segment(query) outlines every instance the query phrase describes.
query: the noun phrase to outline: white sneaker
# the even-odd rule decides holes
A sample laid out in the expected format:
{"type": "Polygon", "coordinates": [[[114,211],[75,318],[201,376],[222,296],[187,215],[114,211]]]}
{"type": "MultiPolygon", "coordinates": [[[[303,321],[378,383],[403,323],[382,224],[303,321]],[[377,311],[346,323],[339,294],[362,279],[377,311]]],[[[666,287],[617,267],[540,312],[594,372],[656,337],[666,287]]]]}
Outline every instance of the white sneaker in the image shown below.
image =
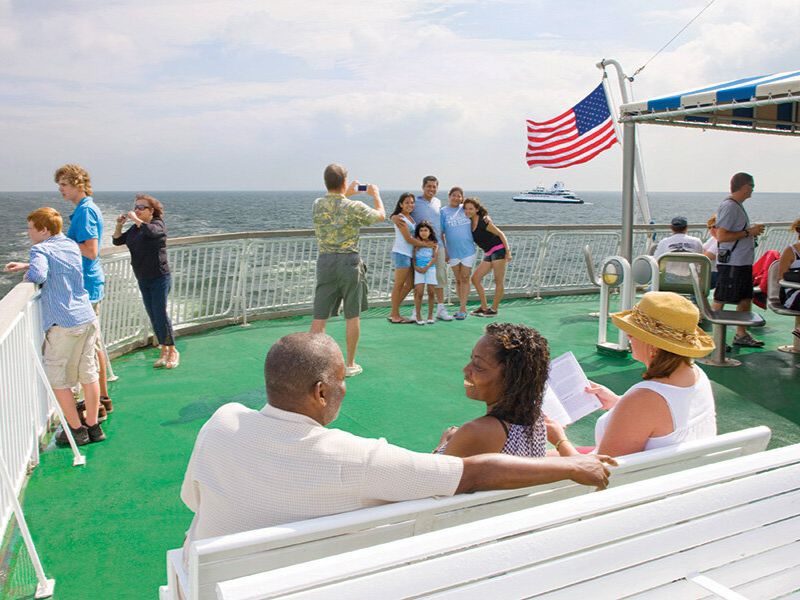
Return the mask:
{"type": "Polygon", "coordinates": [[[453,317],[449,314],[444,306],[440,306],[437,310],[436,317],[437,319],[445,321],[452,321],[453,317]]]}
{"type": "Polygon", "coordinates": [[[423,326],[427,323],[425,322],[427,321],[423,320],[416,319],[415,322],[419,325],[423,325],[423,326]]]}
{"type": "Polygon", "coordinates": [[[345,376],[350,377],[357,376],[363,372],[363,368],[359,365],[354,363],[354,366],[346,366],[345,371],[345,376]]]}
{"type": "Polygon", "coordinates": [[[433,319],[428,319],[427,322],[429,324],[435,324],[435,320],[433,319]]]}

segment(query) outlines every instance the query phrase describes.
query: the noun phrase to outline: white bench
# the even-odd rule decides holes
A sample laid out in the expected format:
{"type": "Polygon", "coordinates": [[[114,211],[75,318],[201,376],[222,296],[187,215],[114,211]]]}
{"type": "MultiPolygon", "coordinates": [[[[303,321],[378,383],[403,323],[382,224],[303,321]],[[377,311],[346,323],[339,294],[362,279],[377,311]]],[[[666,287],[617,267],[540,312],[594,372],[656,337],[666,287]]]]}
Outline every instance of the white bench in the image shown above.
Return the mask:
{"type": "MultiPolygon", "coordinates": [[[[567,481],[521,489],[463,494],[450,498],[424,499],[392,504],[192,542],[189,550],[188,571],[184,566],[182,549],[169,550],[167,554],[167,585],[160,588],[160,599],[208,600],[214,598],[214,585],[218,582],[416,535],[592,492],[591,488],[567,481]]],[[[684,469],[763,451],[772,436],[769,428],[763,426],[726,434],[713,438],[635,454],[620,459],[620,465],[611,477],[611,485],[615,486],[684,469]]]]}
{"type": "Polygon", "coordinates": [[[554,599],[571,598],[614,599],[618,598],[679,599],[707,597],[711,590],[727,598],[775,598],[800,588],[800,444],[633,483],[590,496],[583,496],[426,534],[217,584],[218,600],[261,600],[285,596],[297,600],[382,598],[489,598],[497,600],[525,597],[554,599]]]}

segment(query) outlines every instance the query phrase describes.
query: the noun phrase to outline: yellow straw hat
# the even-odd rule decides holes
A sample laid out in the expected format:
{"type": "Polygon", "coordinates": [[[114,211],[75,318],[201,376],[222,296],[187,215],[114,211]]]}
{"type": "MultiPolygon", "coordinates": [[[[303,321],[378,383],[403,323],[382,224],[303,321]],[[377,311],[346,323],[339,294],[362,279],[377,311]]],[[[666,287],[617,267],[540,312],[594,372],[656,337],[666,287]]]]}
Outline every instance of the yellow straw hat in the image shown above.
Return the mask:
{"type": "Polygon", "coordinates": [[[611,314],[614,324],[631,336],[656,347],[678,355],[695,358],[706,356],[714,349],[714,342],[705,332],[698,327],[699,313],[697,307],[684,297],[671,292],[648,292],[642,297],[641,301],[630,310],[611,314]]]}

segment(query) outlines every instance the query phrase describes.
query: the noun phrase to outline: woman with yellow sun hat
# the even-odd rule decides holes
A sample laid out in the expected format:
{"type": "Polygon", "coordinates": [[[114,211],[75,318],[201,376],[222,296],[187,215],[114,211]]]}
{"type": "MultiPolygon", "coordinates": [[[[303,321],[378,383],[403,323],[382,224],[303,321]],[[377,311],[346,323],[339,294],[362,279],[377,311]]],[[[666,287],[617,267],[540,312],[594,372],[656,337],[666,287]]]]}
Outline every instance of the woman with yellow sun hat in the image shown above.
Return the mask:
{"type": "MultiPolygon", "coordinates": [[[[604,386],[591,382],[586,391],[596,395],[607,412],[598,419],[595,429],[597,453],[618,456],[716,435],[715,405],[710,383],[706,375],[692,360],[709,354],[715,348],[712,339],[698,327],[699,311],[688,299],[671,292],[648,292],[632,309],[611,315],[614,324],[627,333],[631,341],[632,357],[646,366],[642,382],[634,385],[621,397],[604,386]]],[[[558,424],[548,420],[548,439],[563,456],[577,453],[558,424]]]]}

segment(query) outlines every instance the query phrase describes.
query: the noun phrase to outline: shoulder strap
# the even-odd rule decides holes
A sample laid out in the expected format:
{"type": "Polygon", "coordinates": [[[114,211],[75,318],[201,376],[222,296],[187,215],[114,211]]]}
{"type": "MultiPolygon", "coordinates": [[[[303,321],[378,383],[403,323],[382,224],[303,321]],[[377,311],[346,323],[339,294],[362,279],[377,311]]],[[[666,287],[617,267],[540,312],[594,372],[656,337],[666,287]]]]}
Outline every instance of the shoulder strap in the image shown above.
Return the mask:
{"type": "Polygon", "coordinates": [[[509,430],[508,426],[505,421],[494,415],[488,415],[498,420],[499,422],[502,426],[505,432],[507,439],[509,434],[509,430]]]}

